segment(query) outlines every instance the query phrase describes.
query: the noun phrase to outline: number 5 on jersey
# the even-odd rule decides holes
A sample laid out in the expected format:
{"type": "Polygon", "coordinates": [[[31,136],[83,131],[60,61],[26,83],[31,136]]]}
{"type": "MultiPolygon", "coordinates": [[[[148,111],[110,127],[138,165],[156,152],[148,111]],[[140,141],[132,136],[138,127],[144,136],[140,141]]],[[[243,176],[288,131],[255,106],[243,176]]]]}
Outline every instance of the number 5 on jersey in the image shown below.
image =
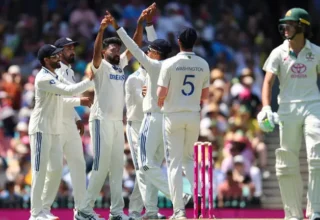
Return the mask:
{"type": "Polygon", "coordinates": [[[185,76],[184,80],[183,85],[185,88],[181,90],[183,95],[185,96],[189,96],[193,94],[194,90],[194,86],[193,82],[190,81],[192,77],[193,78],[196,76],[194,75],[185,75],[185,76]],[[188,88],[185,87],[190,87],[190,89],[188,88]],[[188,91],[190,92],[185,92],[188,91]]]}

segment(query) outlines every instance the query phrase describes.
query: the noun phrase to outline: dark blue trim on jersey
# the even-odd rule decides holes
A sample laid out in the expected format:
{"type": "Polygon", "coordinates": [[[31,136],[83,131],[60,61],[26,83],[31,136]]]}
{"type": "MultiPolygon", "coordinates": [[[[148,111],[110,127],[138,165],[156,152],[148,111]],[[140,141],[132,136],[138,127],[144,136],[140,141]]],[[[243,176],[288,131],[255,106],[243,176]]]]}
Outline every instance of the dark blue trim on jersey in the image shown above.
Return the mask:
{"type": "Polygon", "coordinates": [[[35,171],[39,171],[40,169],[41,150],[42,138],[42,134],[41,132],[37,132],[36,135],[36,144],[35,159],[35,171]]]}
{"type": "Polygon", "coordinates": [[[145,119],[145,124],[144,122],[143,128],[140,135],[140,154],[142,166],[144,166],[146,163],[146,145],[147,137],[150,125],[150,119],[151,113],[147,113],[147,115],[145,119]]]}
{"type": "Polygon", "coordinates": [[[93,168],[96,172],[99,168],[100,151],[100,120],[96,119],[95,121],[94,119],[95,127],[95,132],[94,136],[95,138],[94,142],[95,146],[95,155],[93,164],[93,168]]]}

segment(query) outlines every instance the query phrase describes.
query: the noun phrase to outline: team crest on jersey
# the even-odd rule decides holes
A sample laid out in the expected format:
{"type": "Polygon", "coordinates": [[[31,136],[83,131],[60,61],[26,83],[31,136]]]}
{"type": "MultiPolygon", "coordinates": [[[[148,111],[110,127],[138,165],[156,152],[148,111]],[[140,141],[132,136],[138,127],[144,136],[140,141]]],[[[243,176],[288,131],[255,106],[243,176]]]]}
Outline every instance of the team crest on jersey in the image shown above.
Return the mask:
{"type": "Polygon", "coordinates": [[[291,73],[291,78],[307,78],[307,75],[304,73],[308,70],[307,69],[306,65],[305,65],[301,63],[296,63],[292,65],[291,68],[290,68],[293,73],[292,75],[291,73]]]}
{"type": "Polygon", "coordinates": [[[113,65],[112,68],[120,73],[122,73],[122,69],[120,67],[113,65]]]}
{"type": "Polygon", "coordinates": [[[55,84],[55,80],[51,80],[50,79],[49,84],[53,85],[51,84],[55,84]]]}
{"type": "Polygon", "coordinates": [[[310,52],[306,54],[306,60],[309,61],[313,61],[314,59],[314,54],[311,52],[310,52]]]}

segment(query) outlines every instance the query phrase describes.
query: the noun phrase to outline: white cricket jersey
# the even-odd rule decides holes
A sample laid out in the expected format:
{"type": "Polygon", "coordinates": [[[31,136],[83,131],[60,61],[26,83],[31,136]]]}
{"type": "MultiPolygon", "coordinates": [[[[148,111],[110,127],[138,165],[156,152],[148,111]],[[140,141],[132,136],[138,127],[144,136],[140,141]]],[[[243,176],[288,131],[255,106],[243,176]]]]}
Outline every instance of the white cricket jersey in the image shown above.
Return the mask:
{"type": "MultiPolygon", "coordinates": [[[[60,62],[61,67],[60,68],[55,70],[58,76],[58,79],[63,82],[63,80],[67,81],[69,85],[77,83],[76,82],[74,72],[71,67],[71,65],[66,65],[62,62],[60,62]]],[[[64,122],[70,122],[70,120],[75,121],[75,120],[79,120],[81,119],[75,110],[73,106],[67,105],[65,104],[63,107],[63,118],[64,122]]],[[[64,100],[74,104],[74,106],[80,106],[80,98],[76,96],[68,96],[70,97],[65,97],[65,99],[64,100]]]]}
{"type": "Polygon", "coordinates": [[[163,64],[161,70],[158,82],[158,85],[168,88],[168,92],[164,104],[162,111],[166,113],[175,112],[200,112],[200,103],[201,99],[202,89],[209,87],[210,72],[208,63],[203,59],[192,52],[180,52],[175,56],[166,60],[163,64]]]}
{"type": "Polygon", "coordinates": [[[146,70],[144,70],[141,66],[140,68],[129,76],[125,84],[125,98],[127,113],[127,121],[142,121],[144,116],[142,108],[143,97],[142,94],[142,87],[144,86],[146,78],[146,70]]]}
{"type": "Polygon", "coordinates": [[[35,81],[35,106],[33,110],[30,118],[29,127],[29,135],[34,134],[38,132],[55,135],[63,133],[62,123],[63,119],[63,107],[64,103],[63,96],[71,96],[85,91],[91,83],[91,81],[87,79],[77,84],[72,85],[68,85],[61,82],[57,79],[58,77],[56,74],[43,67],[36,76],[35,81]]]}
{"type": "Polygon", "coordinates": [[[320,47],[319,47],[308,40],[307,39],[304,48],[300,52],[297,57],[290,51],[289,46],[289,41],[285,40],[282,45],[279,46],[273,50],[263,66],[263,70],[276,74],[278,76],[280,84],[280,92],[278,98],[278,103],[292,103],[296,102],[320,100],[320,96],[319,91],[317,84],[317,76],[320,72],[320,47]]]}
{"type": "Polygon", "coordinates": [[[158,99],[157,94],[157,83],[161,67],[163,61],[160,61],[149,58],[139,47],[127,34],[125,30],[121,28],[117,30],[117,32],[122,41],[125,45],[127,48],[138,61],[144,67],[147,72],[146,81],[147,91],[146,95],[143,100],[143,111],[144,113],[155,112],[160,112],[160,109],[157,104],[158,99]]]}
{"type": "Polygon", "coordinates": [[[101,120],[105,118],[109,120],[123,120],[124,96],[124,86],[125,76],[123,68],[128,65],[128,61],[126,56],[123,52],[120,57],[120,61],[119,65],[115,65],[111,64],[104,59],[103,58],[101,62],[99,68],[95,68],[92,63],[91,66],[92,70],[95,75],[94,82],[94,92],[95,90],[94,102],[92,106],[89,120],[91,121],[97,119],[101,120]]]}

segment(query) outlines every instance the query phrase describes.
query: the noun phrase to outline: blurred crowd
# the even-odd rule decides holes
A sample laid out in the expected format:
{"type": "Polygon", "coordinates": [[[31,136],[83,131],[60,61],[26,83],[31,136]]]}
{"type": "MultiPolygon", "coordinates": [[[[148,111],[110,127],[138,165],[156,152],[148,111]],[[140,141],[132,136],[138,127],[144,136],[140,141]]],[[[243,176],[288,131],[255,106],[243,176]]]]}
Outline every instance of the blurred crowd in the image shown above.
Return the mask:
{"type": "MultiPolygon", "coordinates": [[[[260,68],[272,49],[281,42],[277,29],[277,20],[290,7],[283,2],[271,13],[271,3],[266,0],[260,0],[258,5],[255,0],[177,0],[157,2],[159,10],[154,20],[154,24],[158,37],[169,40],[173,47],[173,55],[178,53],[177,34],[184,26],[192,26],[197,29],[199,37],[194,50],[200,56],[206,59],[210,65],[211,71],[210,98],[202,105],[199,141],[211,141],[214,148],[213,157],[215,163],[214,178],[214,194],[219,207],[227,206],[226,201],[231,198],[242,198],[251,199],[258,202],[263,194],[262,187],[263,179],[269,176],[267,168],[267,152],[263,137],[255,118],[261,107],[261,90],[264,74],[260,68]]],[[[0,5],[0,172],[0,207],[21,207],[29,201],[31,179],[28,122],[34,103],[34,78],[41,67],[36,57],[39,47],[45,43],[52,43],[60,37],[68,37],[80,42],[76,49],[77,58],[73,67],[79,82],[82,78],[92,57],[93,45],[100,22],[105,10],[109,10],[132,37],[136,25],[136,21],[142,10],[153,2],[149,0],[104,1],[72,0],[1,0],[0,5]]],[[[127,140],[124,155],[125,162],[123,181],[123,197],[128,198],[134,186],[135,173],[127,140]]],[[[93,155],[88,126],[89,108],[78,106],[77,111],[86,124],[86,131],[82,138],[88,176],[91,170],[93,155]]],[[[72,187],[67,164],[65,164],[62,180],[56,200],[71,197],[72,187]]],[[[101,207],[107,206],[110,193],[107,180],[100,197],[101,207]]],[[[139,65],[134,59],[126,70],[126,75],[132,73],[139,65]]],[[[320,9],[319,1],[310,1],[314,11],[320,9]]],[[[114,28],[109,27],[104,36],[115,36],[114,28]]],[[[93,91],[87,91],[84,96],[94,96],[93,91]]],[[[67,199],[66,207],[72,207],[67,199]]],[[[187,181],[184,188],[189,189],[187,181]]],[[[319,37],[313,40],[319,43],[319,37]]],[[[166,172],[165,163],[162,172],[166,172]]]]}

